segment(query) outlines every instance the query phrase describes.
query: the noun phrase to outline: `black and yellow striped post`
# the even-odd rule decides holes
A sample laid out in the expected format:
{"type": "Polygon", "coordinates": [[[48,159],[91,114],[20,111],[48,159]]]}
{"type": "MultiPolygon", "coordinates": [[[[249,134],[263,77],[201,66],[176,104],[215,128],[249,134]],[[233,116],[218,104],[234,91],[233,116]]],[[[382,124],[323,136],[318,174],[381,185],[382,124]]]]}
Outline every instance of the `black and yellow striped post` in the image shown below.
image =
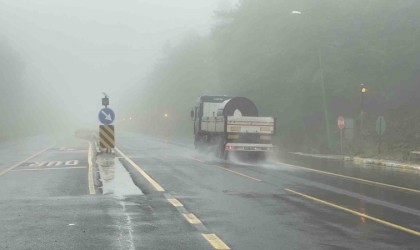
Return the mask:
{"type": "Polygon", "coordinates": [[[103,148],[108,149],[106,150],[111,149],[115,147],[114,126],[112,125],[100,125],[99,128],[99,137],[100,147],[103,148]]]}

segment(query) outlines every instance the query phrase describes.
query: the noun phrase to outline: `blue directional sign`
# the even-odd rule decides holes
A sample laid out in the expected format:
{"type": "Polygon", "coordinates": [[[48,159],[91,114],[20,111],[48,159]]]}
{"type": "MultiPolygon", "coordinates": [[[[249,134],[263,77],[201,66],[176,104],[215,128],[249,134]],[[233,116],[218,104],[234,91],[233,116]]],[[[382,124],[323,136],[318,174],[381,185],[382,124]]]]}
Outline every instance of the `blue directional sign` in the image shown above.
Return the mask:
{"type": "Polygon", "coordinates": [[[98,115],[99,119],[102,124],[107,125],[112,124],[115,118],[115,114],[113,110],[109,108],[104,108],[102,109],[101,109],[98,115]]]}

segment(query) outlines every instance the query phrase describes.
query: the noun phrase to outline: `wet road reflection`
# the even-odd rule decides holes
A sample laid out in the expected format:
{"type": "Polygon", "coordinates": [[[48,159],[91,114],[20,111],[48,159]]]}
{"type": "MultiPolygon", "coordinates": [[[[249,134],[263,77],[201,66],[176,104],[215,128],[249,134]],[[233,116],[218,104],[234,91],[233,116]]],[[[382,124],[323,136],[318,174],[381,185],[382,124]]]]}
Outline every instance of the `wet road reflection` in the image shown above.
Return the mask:
{"type": "Polygon", "coordinates": [[[104,154],[100,154],[97,158],[97,163],[101,184],[102,182],[102,194],[111,194],[116,196],[139,195],[143,194],[140,188],[136,186],[131,178],[129,173],[120,162],[118,158],[114,158],[114,155],[104,154]]]}

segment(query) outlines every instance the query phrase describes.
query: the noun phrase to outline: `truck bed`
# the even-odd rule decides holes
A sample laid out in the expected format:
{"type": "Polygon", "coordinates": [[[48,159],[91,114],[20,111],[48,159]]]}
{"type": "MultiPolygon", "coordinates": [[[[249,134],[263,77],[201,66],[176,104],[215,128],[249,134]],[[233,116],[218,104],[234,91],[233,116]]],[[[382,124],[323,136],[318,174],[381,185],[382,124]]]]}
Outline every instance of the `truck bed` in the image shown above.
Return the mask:
{"type": "Polygon", "coordinates": [[[227,133],[242,133],[265,134],[272,135],[275,131],[275,119],[272,117],[264,117],[228,116],[226,121],[224,116],[217,116],[215,117],[203,117],[201,121],[201,130],[206,132],[227,133]],[[226,129],[225,126],[225,122],[226,122],[226,129]]]}

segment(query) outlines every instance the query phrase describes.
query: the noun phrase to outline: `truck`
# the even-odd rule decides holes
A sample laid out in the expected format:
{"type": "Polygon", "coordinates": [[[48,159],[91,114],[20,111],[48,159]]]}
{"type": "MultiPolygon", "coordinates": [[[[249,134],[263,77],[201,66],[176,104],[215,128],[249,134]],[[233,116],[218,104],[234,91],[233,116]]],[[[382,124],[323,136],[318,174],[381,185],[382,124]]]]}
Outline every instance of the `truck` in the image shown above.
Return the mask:
{"type": "Polygon", "coordinates": [[[203,152],[211,152],[215,153],[217,157],[228,159],[232,153],[240,157],[245,155],[260,159],[266,157],[267,153],[272,152],[275,148],[272,142],[276,129],[276,119],[272,117],[262,117],[258,115],[258,110],[256,106],[250,99],[243,97],[213,96],[199,96],[190,114],[194,125],[194,145],[197,150],[203,152]]]}

